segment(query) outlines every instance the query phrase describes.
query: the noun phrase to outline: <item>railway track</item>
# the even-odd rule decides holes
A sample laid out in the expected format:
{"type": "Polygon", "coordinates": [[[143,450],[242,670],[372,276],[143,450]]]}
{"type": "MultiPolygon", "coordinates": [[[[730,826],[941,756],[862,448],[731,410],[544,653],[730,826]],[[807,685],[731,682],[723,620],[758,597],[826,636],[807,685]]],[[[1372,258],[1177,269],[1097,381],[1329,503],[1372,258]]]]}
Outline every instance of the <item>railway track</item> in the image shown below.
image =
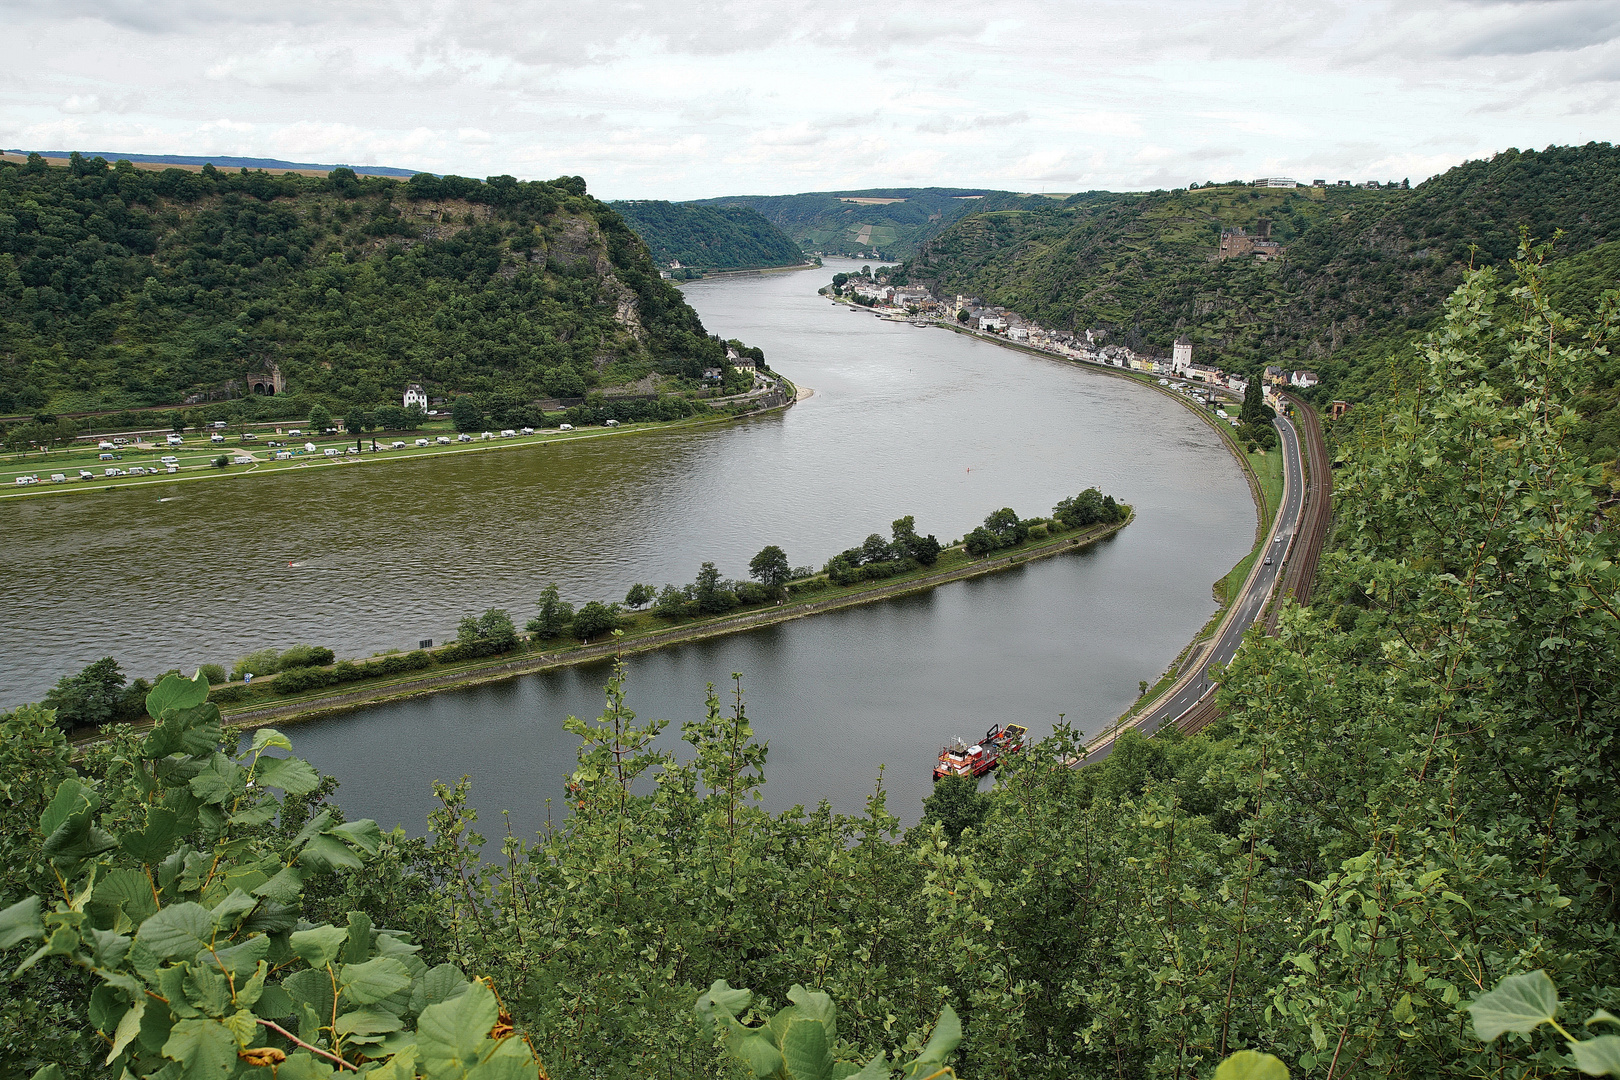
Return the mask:
{"type": "MultiPolygon", "coordinates": [[[[1294,414],[1307,450],[1306,496],[1299,529],[1286,554],[1284,575],[1268,608],[1264,623],[1267,633],[1275,633],[1282,599],[1289,598],[1301,605],[1309,603],[1321,555],[1330,530],[1332,515],[1332,474],[1319,417],[1309,405],[1292,395],[1286,395],[1294,407],[1294,414]]],[[[1205,728],[1221,714],[1212,693],[1179,717],[1174,727],[1185,734],[1193,734],[1205,728]]]]}

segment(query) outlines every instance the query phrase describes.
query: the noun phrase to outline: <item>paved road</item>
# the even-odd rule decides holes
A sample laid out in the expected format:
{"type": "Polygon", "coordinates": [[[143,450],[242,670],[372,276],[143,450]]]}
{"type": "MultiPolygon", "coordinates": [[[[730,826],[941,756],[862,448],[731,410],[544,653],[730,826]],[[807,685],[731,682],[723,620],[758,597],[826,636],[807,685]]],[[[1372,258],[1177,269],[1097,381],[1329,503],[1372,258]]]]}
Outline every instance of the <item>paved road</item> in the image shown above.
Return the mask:
{"type": "MultiPolygon", "coordinates": [[[[1275,585],[1280,578],[1300,528],[1305,493],[1301,441],[1291,422],[1280,416],[1273,422],[1279,435],[1284,467],[1284,496],[1263,553],[1219,627],[1213,645],[1181,679],[1146,712],[1127,724],[1149,736],[1165,724],[1174,721],[1214,689],[1204,673],[1210,666],[1229,663],[1240,645],[1244,633],[1260,617],[1275,585]],[[1265,554],[1271,555],[1272,565],[1264,565],[1265,554]]],[[[1111,728],[1090,740],[1085,764],[1107,757],[1116,731],[1111,728]]]]}

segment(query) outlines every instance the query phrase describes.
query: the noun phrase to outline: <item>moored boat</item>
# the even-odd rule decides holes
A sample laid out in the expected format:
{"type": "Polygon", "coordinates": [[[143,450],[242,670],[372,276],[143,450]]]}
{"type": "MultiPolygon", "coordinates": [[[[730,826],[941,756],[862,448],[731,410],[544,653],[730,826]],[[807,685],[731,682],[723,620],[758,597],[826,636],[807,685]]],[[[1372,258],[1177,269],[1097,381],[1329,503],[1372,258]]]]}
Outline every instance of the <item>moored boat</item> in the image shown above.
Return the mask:
{"type": "Polygon", "coordinates": [[[932,777],[936,782],[943,777],[952,775],[982,777],[997,767],[1003,758],[1022,749],[1027,727],[1015,724],[1009,724],[1004,727],[999,725],[992,726],[978,743],[970,745],[960,737],[955,738],[941,749],[932,777]]]}

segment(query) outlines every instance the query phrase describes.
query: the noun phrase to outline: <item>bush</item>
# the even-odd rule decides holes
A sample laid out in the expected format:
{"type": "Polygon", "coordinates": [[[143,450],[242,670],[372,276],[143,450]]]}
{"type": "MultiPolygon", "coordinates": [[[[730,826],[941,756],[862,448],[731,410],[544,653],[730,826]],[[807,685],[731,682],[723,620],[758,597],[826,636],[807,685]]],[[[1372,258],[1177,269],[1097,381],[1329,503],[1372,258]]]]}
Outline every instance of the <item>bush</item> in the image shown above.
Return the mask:
{"type": "Polygon", "coordinates": [[[823,577],[792,581],[787,587],[788,594],[796,596],[804,595],[825,590],[830,583],[823,577]]]}
{"type": "Polygon", "coordinates": [[[743,582],[738,585],[736,594],[740,603],[745,606],[761,605],[769,602],[776,596],[775,591],[758,582],[743,582]]]}
{"type": "Polygon", "coordinates": [[[201,665],[199,671],[211,686],[219,685],[228,682],[227,672],[222,665],[209,663],[201,665]]]}
{"type": "Polygon", "coordinates": [[[1045,523],[1030,526],[1028,533],[1029,540],[1042,540],[1048,538],[1049,534],[1049,529],[1045,523]]]}
{"type": "Polygon", "coordinates": [[[244,675],[251,674],[257,678],[273,674],[280,670],[280,656],[276,649],[270,648],[256,651],[243,657],[236,662],[230,674],[230,681],[241,681],[244,675]]]}
{"type": "Polygon", "coordinates": [[[275,678],[273,688],[275,692],[283,694],[296,694],[321,687],[327,686],[339,681],[333,672],[322,668],[307,667],[292,669],[282,672],[275,678]]]}
{"type": "Polygon", "coordinates": [[[241,685],[227,685],[216,687],[210,691],[209,699],[218,704],[228,704],[241,702],[250,696],[252,692],[249,687],[241,685]]]}
{"type": "Polygon", "coordinates": [[[333,663],[334,653],[330,648],[312,646],[307,644],[296,644],[282,653],[278,659],[279,670],[285,670],[295,668],[325,666],[333,663]]]}

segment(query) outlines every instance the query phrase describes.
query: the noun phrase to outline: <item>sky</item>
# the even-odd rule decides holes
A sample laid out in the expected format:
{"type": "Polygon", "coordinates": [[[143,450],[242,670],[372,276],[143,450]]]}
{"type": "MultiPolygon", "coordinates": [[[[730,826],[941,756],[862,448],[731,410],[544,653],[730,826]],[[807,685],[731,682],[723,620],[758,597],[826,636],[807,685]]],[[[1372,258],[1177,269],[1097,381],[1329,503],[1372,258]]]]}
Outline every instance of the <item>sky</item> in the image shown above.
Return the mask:
{"type": "Polygon", "coordinates": [[[1613,140],[1620,117],[1620,0],[1383,0],[932,1],[926,4],[800,2],[467,0],[0,0],[11,48],[0,78],[0,148],[265,157],[532,179],[581,174],[598,197],[679,199],[892,186],[982,187],[1023,191],[1139,190],[1262,176],[1414,182],[1505,149],[1613,140]]]}

